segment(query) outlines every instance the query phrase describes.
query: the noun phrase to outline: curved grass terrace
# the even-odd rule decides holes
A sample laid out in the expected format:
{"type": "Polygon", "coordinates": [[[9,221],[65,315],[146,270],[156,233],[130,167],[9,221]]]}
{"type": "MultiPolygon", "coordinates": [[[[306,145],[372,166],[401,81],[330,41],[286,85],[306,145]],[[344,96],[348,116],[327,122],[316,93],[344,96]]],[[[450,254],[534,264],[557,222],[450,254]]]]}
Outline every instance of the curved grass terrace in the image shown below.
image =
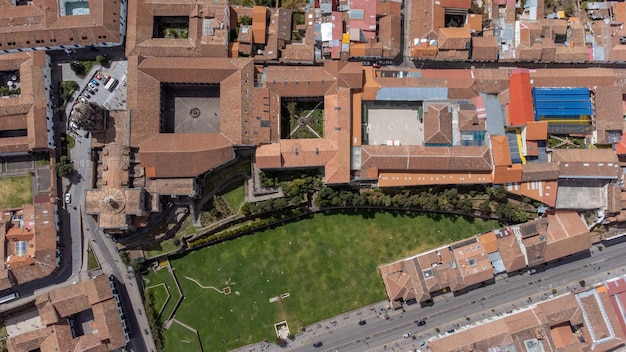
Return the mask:
{"type": "MultiPolygon", "coordinates": [[[[286,319],[292,334],[297,333],[301,327],[387,298],[377,267],[382,264],[498,227],[499,222],[446,216],[398,215],[390,213],[365,212],[361,214],[316,215],[312,218],[196,251],[170,261],[185,298],[175,313],[175,319],[197,330],[204,350],[224,351],[266,339],[272,343],[275,339],[273,324],[286,319]],[[270,299],[289,292],[289,297],[270,304],[270,299]]],[[[180,351],[181,342],[178,334],[167,330],[163,331],[166,351],[180,351]]],[[[149,275],[151,285],[158,284],[160,275],[149,275]]]]}

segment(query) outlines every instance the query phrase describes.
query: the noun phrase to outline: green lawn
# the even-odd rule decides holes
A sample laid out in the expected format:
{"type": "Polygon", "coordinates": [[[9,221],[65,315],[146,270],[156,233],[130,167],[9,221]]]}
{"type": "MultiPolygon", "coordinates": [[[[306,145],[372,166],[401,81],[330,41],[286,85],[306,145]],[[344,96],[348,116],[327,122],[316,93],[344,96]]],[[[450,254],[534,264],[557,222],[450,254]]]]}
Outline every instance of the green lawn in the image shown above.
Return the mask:
{"type": "Polygon", "coordinates": [[[8,208],[19,207],[25,204],[32,204],[32,185],[31,181],[32,177],[28,175],[25,176],[5,177],[0,178],[0,208],[8,208]]]}
{"type": "MultiPolygon", "coordinates": [[[[274,341],[273,324],[286,319],[292,332],[297,332],[300,327],[387,298],[377,267],[382,264],[408,256],[439,245],[464,238],[499,226],[498,222],[443,217],[438,221],[425,216],[410,217],[385,213],[365,213],[365,215],[317,215],[313,218],[196,251],[171,261],[185,297],[176,314],[176,318],[198,330],[205,350],[224,351],[262,340],[274,341]],[[204,289],[185,277],[196,278],[203,286],[214,286],[220,290],[229,285],[232,291],[228,296],[211,289],[204,289]],[[269,299],[288,292],[291,297],[269,304],[269,299]]],[[[165,330],[165,340],[176,340],[165,330]]],[[[159,280],[152,274],[150,286],[159,280]]]]}
{"type": "MultiPolygon", "coordinates": [[[[152,286],[161,283],[165,283],[168,291],[171,297],[165,304],[165,306],[159,318],[159,323],[162,325],[172,312],[180,296],[173,277],[166,267],[154,272],[151,268],[148,275],[144,278],[150,279],[149,283],[145,283],[146,287],[152,286]]],[[[165,303],[165,298],[155,296],[155,310],[160,308],[157,303],[160,301],[165,303]]]]}
{"type": "Polygon", "coordinates": [[[183,351],[196,352],[196,351],[200,352],[200,347],[198,343],[197,336],[194,332],[183,326],[175,322],[174,321],[166,332],[167,337],[163,351],[164,352],[176,352],[183,351]]]}
{"type": "Polygon", "coordinates": [[[92,248],[91,249],[91,245],[89,245],[88,250],[88,270],[94,270],[100,268],[99,262],[98,261],[92,248]]]}
{"type": "Polygon", "coordinates": [[[154,302],[154,311],[160,312],[163,307],[168,301],[169,294],[169,290],[167,289],[166,285],[162,284],[158,284],[154,286],[147,286],[148,288],[146,290],[148,295],[152,295],[154,302]]]}
{"type": "Polygon", "coordinates": [[[229,205],[233,213],[237,215],[239,207],[243,202],[245,197],[244,190],[243,180],[239,180],[232,183],[223,189],[221,193],[223,197],[229,205]]]}

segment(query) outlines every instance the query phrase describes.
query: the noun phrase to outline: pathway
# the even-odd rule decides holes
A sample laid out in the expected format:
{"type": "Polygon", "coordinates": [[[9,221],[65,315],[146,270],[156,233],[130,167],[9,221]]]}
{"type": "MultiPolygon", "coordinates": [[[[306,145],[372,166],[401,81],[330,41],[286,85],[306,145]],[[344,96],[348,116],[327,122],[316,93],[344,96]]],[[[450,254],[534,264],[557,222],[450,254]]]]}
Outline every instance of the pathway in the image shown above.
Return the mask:
{"type": "Polygon", "coordinates": [[[219,289],[213,286],[205,286],[201,284],[196,280],[192,278],[185,276],[185,278],[191,281],[192,281],[202,288],[205,289],[212,289],[220,293],[224,294],[223,290],[219,290],[219,289]]]}

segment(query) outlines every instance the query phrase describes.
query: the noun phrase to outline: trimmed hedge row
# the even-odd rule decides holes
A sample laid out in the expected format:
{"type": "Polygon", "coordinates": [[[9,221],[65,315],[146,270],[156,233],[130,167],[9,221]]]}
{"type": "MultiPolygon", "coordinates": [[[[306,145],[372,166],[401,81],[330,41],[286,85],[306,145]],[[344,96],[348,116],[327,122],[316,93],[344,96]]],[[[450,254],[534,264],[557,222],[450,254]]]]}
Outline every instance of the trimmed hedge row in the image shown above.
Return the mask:
{"type": "Polygon", "coordinates": [[[237,228],[223,231],[207,235],[207,236],[195,239],[187,243],[187,248],[192,249],[201,246],[213,244],[228,240],[233,239],[251,232],[257,231],[267,227],[288,221],[303,214],[307,213],[306,208],[293,208],[289,209],[283,209],[280,213],[276,213],[264,218],[257,218],[252,222],[237,228]]]}

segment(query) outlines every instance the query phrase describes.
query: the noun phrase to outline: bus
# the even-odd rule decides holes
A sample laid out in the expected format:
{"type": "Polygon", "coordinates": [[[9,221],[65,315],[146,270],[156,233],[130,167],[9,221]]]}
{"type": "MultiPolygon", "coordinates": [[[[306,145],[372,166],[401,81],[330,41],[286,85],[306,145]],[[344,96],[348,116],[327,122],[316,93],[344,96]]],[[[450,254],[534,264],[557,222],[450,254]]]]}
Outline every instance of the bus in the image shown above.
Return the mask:
{"type": "Polygon", "coordinates": [[[16,299],[19,297],[19,293],[16,292],[8,295],[1,298],[0,299],[0,304],[2,304],[7,303],[16,299]]]}
{"type": "Polygon", "coordinates": [[[115,88],[118,82],[118,80],[114,78],[110,77],[106,80],[104,87],[106,89],[112,92],[115,88]]]}

